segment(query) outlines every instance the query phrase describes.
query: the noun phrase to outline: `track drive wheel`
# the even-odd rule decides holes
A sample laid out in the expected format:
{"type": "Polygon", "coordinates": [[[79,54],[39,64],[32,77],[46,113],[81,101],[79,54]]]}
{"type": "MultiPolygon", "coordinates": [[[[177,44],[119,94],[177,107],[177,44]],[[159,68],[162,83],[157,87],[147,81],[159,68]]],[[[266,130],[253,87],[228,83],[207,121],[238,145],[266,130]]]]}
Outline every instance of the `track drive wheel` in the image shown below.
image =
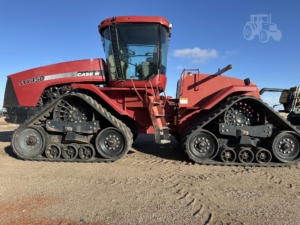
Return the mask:
{"type": "Polygon", "coordinates": [[[230,107],[224,114],[224,115],[223,119],[226,124],[231,125],[240,126],[244,126],[263,125],[265,122],[265,113],[261,106],[249,101],[245,100],[241,100],[230,107]]]}
{"type": "Polygon", "coordinates": [[[54,108],[53,113],[53,119],[56,121],[72,122],[76,123],[79,122],[92,121],[94,118],[94,113],[92,108],[88,103],[83,100],[79,98],[75,97],[72,97],[74,96],[63,99],[62,99],[58,102],[54,108]]]}
{"type": "Polygon", "coordinates": [[[47,144],[47,135],[43,128],[42,127],[34,126],[30,126],[16,131],[13,136],[12,141],[12,147],[14,152],[18,157],[26,159],[32,158],[37,156],[43,153],[47,144]]]}
{"type": "Polygon", "coordinates": [[[97,135],[95,142],[95,145],[98,152],[102,157],[109,159],[118,159],[122,157],[126,154],[129,149],[127,144],[127,140],[123,133],[119,130],[113,127],[109,127],[104,129],[97,135]]]}
{"type": "Polygon", "coordinates": [[[218,147],[219,149],[217,138],[210,132],[206,130],[202,129],[196,129],[188,136],[187,137],[184,143],[185,152],[186,152],[190,159],[197,163],[200,163],[208,159],[213,159],[216,155],[218,152],[218,147]]]}
{"type": "Polygon", "coordinates": [[[299,155],[300,149],[299,138],[295,133],[286,131],[282,131],[273,136],[270,140],[269,145],[270,143],[270,148],[268,149],[272,149],[275,158],[281,162],[289,163],[290,162],[299,160],[300,153],[299,155]]]}

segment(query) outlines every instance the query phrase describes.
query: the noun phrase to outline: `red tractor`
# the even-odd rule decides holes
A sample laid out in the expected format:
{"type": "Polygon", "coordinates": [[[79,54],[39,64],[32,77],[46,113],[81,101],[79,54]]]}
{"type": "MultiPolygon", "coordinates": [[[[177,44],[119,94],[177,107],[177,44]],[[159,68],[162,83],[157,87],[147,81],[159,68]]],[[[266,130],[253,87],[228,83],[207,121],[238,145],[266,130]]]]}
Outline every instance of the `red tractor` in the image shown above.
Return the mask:
{"type": "Polygon", "coordinates": [[[296,164],[300,158],[299,139],[299,130],[290,124],[269,106],[261,101],[258,87],[248,79],[242,80],[220,75],[232,67],[230,65],[214,74],[200,74],[199,70],[184,70],[178,81],[176,99],[165,95],[167,56],[171,25],[165,18],[153,16],[121,16],[107,19],[101,22],[99,29],[107,59],[92,59],[66,62],[32,69],[8,76],[4,101],[5,112],[8,122],[22,124],[14,133],[11,144],[14,152],[18,157],[25,160],[79,162],[93,162],[114,161],[123,157],[128,151],[139,133],[154,134],[156,143],[161,144],[169,143],[171,134],[180,142],[183,150],[191,160],[199,164],[252,165],[274,166],[296,164]]]}

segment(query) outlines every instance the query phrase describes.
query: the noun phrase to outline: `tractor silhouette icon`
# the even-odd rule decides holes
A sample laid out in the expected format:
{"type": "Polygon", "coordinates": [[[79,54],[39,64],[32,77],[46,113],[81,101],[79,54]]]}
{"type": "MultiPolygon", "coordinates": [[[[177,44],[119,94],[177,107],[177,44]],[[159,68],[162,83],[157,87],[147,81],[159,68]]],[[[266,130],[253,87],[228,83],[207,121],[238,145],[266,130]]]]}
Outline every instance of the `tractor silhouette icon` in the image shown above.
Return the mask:
{"type": "Polygon", "coordinates": [[[256,34],[257,36],[258,34],[260,42],[264,43],[268,42],[271,36],[273,40],[278,41],[280,40],[282,36],[281,31],[277,29],[277,25],[271,22],[271,14],[257,14],[255,15],[251,15],[250,17],[250,21],[246,23],[243,30],[243,34],[245,39],[248,40],[252,40],[256,34]]]}

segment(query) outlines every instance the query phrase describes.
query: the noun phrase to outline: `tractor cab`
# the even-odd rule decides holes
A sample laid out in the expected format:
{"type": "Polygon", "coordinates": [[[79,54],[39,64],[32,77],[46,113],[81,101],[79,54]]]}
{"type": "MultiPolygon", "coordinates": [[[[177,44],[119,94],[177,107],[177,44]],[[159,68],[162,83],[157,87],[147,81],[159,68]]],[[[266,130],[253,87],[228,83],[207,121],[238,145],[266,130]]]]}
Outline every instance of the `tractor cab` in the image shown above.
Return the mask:
{"type": "Polygon", "coordinates": [[[110,86],[128,87],[133,85],[137,87],[144,87],[148,85],[157,86],[158,82],[162,88],[165,89],[167,60],[168,42],[168,38],[170,35],[170,26],[167,20],[161,17],[152,16],[148,17],[130,16],[123,16],[121,17],[115,17],[104,20],[99,26],[99,32],[101,35],[104,49],[106,56],[106,60],[108,71],[108,82],[110,86]]]}
{"type": "Polygon", "coordinates": [[[271,21],[271,15],[263,14],[258,14],[256,15],[251,15],[251,19],[250,21],[254,23],[260,22],[265,23],[270,23],[271,21]]]}

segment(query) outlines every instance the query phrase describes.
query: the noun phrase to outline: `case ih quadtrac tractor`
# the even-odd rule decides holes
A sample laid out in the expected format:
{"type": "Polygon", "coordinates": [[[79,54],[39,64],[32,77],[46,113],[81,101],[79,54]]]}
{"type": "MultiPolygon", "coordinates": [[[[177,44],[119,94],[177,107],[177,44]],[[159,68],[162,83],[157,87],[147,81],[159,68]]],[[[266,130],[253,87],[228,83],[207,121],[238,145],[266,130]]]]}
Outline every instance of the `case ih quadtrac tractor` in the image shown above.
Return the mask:
{"type": "Polygon", "coordinates": [[[191,160],[199,164],[271,166],[289,165],[297,163],[299,159],[299,131],[270,107],[261,101],[258,87],[248,79],[242,80],[220,75],[232,67],[230,65],[214,74],[200,74],[199,70],[183,70],[177,85],[176,100],[165,95],[168,46],[171,26],[165,18],[153,16],[122,16],[105,19],[99,26],[99,32],[102,38],[106,59],[92,59],[66,62],[32,69],[8,76],[4,102],[8,122],[22,124],[14,133],[11,144],[14,152],[19,158],[27,160],[77,162],[95,162],[114,161],[123,157],[128,151],[139,133],[154,134],[156,144],[169,144],[171,134],[179,141],[183,150],[191,160]]]}

